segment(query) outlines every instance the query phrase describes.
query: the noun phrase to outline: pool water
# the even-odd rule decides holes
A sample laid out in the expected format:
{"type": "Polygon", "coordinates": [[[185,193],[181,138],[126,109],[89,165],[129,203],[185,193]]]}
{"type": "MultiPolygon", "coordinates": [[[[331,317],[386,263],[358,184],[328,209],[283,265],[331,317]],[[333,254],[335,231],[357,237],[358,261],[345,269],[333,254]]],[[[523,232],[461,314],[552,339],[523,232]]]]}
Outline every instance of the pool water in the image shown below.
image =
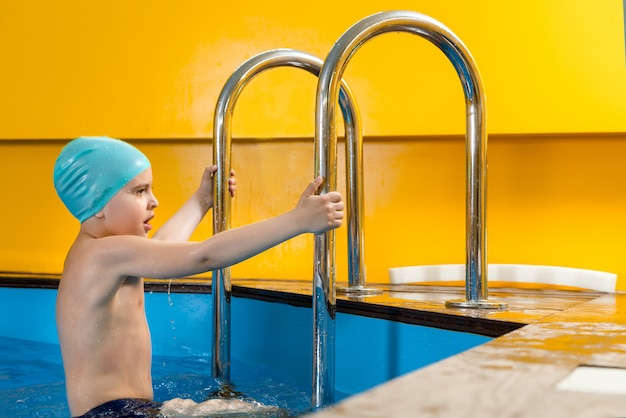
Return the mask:
{"type": "MultiPolygon", "coordinates": [[[[0,417],[43,417],[52,418],[70,416],[66,400],[64,379],[59,345],[11,338],[0,337],[0,417]]],[[[156,356],[153,359],[153,384],[156,401],[164,401],[178,397],[193,400],[198,403],[211,398],[223,386],[210,376],[210,358],[203,356],[178,357],[156,356]],[[199,370],[208,370],[207,374],[198,373],[199,370]]],[[[240,394],[238,398],[280,408],[280,413],[269,415],[267,411],[263,412],[263,416],[295,416],[305,413],[310,407],[310,394],[307,388],[294,386],[280,381],[278,377],[272,377],[272,371],[257,365],[248,367],[238,367],[233,370],[232,380],[237,383],[233,388],[240,394]]]]}
{"type": "MultiPolygon", "coordinates": [[[[312,355],[312,317],[310,308],[243,298],[232,298],[231,380],[236,384],[235,391],[243,394],[245,399],[280,408],[281,413],[296,416],[307,412],[311,409],[312,355]]],[[[0,288],[0,317],[12,319],[0,322],[0,417],[69,417],[65,393],[64,377],[54,315],[56,294],[54,289],[0,288]]],[[[492,339],[484,336],[343,313],[338,313],[336,323],[335,402],[409,372],[481,344],[492,339]]],[[[211,359],[212,295],[197,293],[148,293],[146,297],[146,313],[151,332],[153,348],[153,382],[156,401],[163,401],[175,398],[186,398],[202,403],[222,386],[211,377],[211,359]]]]}
{"type": "Polygon", "coordinates": [[[37,342],[32,342],[19,339],[0,337],[0,416],[5,417],[69,417],[69,411],[66,404],[64,378],[60,354],[60,350],[58,345],[37,342]]]}

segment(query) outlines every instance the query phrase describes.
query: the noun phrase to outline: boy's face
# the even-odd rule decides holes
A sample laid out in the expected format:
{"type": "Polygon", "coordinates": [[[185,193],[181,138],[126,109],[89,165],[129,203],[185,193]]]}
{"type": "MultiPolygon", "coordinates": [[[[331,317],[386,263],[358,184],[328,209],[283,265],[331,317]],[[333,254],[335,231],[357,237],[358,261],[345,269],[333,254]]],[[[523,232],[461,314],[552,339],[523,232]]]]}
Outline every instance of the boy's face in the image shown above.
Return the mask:
{"type": "Polygon", "coordinates": [[[152,228],[149,222],[154,216],[154,209],[158,206],[158,202],[152,191],[152,170],[149,168],[139,174],[120,190],[105,206],[102,212],[106,226],[112,235],[133,235],[145,237],[152,228]]]}

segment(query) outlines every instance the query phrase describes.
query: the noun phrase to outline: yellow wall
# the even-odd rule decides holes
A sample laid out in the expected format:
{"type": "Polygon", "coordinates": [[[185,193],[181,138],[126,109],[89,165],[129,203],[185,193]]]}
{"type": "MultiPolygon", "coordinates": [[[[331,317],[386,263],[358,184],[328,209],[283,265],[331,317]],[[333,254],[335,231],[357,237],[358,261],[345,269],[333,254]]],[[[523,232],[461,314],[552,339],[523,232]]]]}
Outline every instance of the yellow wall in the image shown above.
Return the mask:
{"type": "MultiPolygon", "coordinates": [[[[572,266],[620,273],[620,286],[625,289],[626,265],[626,194],[615,191],[626,190],[626,143],[624,135],[599,135],[579,137],[565,136],[496,137],[491,141],[488,204],[489,262],[572,266]]],[[[424,137],[370,139],[365,147],[365,256],[369,281],[388,281],[387,268],[410,265],[464,262],[464,138],[424,137]]],[[[0,205],[3,223],[1,271],[61,273],[64,256],[79,226],[56,198],[49,173],[64,141],[7,141],[0,143],[0,176],[6,204],[0,205]]],[[[234,165],[238,174],[238,195],[233,201],[233,227],[274,215],[291,208],[313,172],[311,140],[239,141],[233,145],[234,165]]],[[[154,224],[160,225],[195,188],[203,166],[211,161],[211,146],[203,141],[134,141],[153,161],[156,193],[161,203],[154,224]]],[[[302,236],[234,267],[233,277],[304,279],[312,277],[312,238],[302,236]]],[[[346,280],[346,230],[338,231],[337,258],[338,280],[346,280]]],[[[199,239],[212,233],[209,220],[197,230],[195,238],[199,239]]],[[[340,146],[339,172],[343,173],[343,150],[340,146]]],[[[338,187],[343,191],[342,173],[338,187]]]]}
{"type": "MultiPolygon", "coordinates": [[[[17,1],[4,4],[0,19],[0,39],[3,62],[0,88],[2,92],[0,138],[68,138],[91,132],[129,138],[211,137],[214,103],[223,84],[237,66],[259,52],[280,47],[298,48],[324,58],[340,34],[360,19],[382,9],[416,9],[441,21],[460,37],[473,54],[483,76],[489,104],[489,133],[625,132],[626,87],[622,1],[522,0],[501,2],[490,0],[428,0],[420,1],[400,0],[345,2],[325,0],[295,7],[293,2],[244,0],[230,2],[200,1],[124,1],[91,2],[70,0],[42,3],[32,8],[17,1]]],[[[418,36],[385,34],[365,45],[350,62],[345,75],[357,98],[365,119],[363,128],[366,136],[464,133],[464,112],[461,86],[450,63],[436,48],[418,36]]],[[[313,135],[314,78],[292,69],[261,77],[243,94],[236,118],[235,137],[299,137],[313,135]]]]}
{"type": "MultiPolygon", "coordinates": [[[[278,47],[293,47],[324,57],[340,34],[360,18],[382,9],[414,9],[441,20],[462,38],[478,62],[488,96],[489,166],[488,218],[489,262],[561,265],[620,273],[619,287],[626,290],[625,221],[626,137],[626,85],[622,2],[523,1],[509,2],[422,1],[418,10],[413,1],[319,2],[292,8],[290,3],[276,1],[256,2],[79,2],[44,2],[35,9],[16,3],[4,6],[0,19],[0,40],[5,64],[1,68],[0,176],[2,233],[0,237],[0,272],[60,273],[66,252],[78,227],[54,194],[50,172],[58,151],[69,138],[81,135],[105,134],[130,140],[147,153],[155,168],[155,185],[161,205],[156,223],[162,222],[195,188],[202,166],[210,163],[213,108],[222,85],[238,65],[256,53],[278,47]]],[[[359,102],[365,135],[366,262],[369,281],[386,281],[389,266],[464,262],[464,105],[460,83],[446,57],[422,39],[407,34],[385,34],[362,47],[344,73],[359,102]]],[[[257,78],[242,94],[234,116],[234,163],[239,179],[238,197],[234,200],[234,226],[261,219],[290,208],[313,173],[312,145],[315,78],[298,69],[276,69],[257,78]]],[[[234,277],[311,278],[311,237],[300,237],[233,268],[234,277]]],[[[345,228],[338,235],[338,280],[345,279],[345,228]]],[[[212,233],[207,221],[194,237],[199,239],[212,233]]]]}

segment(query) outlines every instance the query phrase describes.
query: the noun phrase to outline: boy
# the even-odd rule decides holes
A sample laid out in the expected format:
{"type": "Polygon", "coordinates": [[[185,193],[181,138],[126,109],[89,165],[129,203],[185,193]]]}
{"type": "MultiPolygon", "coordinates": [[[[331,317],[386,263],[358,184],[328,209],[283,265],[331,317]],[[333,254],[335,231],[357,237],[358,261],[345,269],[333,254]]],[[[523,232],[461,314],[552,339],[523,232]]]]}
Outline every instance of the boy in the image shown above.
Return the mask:
{"type": "MultiPolygon", "coordinates": [[[[127,143],[106,137],[82,137],[69,142],[60,153],[54,168],[54,183],[59,196],[68,209],[81,223],[79,233],[67,255],[57,297],[57,324],[65,372],[68,401],[72,415],[99,416],[115,409],[121,416],[157,416],[161,404],[153,401],[151,373],[151,341],[145,314],[143,277],[162,278],[182,277],[226,267],[244,260],[302,233],[322,233],[342,225],[344,204],[338,192],[314,195],[323,180],[318,177],[308,185],[294,209],[276,217],[217,234],[202,242],[188,242],[188,238],[212,205],[214,165],[205,170],[198,190],[155,234],[153,239],[147,239],[147,234],[152,228],[150,222],[158,203],[152,191],[152,174],[149,161],[139,150],[127,143]]],[[[235,181],[232,175],[228,186],[232,195],[235,190],[235,181]]]]}

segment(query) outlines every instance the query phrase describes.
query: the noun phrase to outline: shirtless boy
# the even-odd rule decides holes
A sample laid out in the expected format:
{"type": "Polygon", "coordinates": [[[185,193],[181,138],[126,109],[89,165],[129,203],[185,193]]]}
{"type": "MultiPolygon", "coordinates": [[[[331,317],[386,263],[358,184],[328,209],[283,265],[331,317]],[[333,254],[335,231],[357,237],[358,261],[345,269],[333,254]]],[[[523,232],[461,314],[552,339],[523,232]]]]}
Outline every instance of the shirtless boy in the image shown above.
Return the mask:
{"type": "MultiPolygon", "coordinates": [[[[293,209],[279,216],[217,234],[201,242],[188,242],[189,237],[213,204],[213,187],[212,176],[217,167],[208,167],[203,174],[199,188],[183,206],[149,240],[147,236],[158,203],[152,191],[152,174],[149,161],[140,151],[126,142],[106,137],[80,137],[66,145],[57,159],[54,170],[54,183],[59,196],[68,209],[81,223],[78,235],[67,255],[57,297],[56,318],[65,372],[68,403],[73,416],[111,416],[158,416],[161,404],[154,402],[151,374],[151,340],[145,314],[143,277],[160,278],[179,278],[226,267],[244,260],[302,233],[322,233],[342,225],[344,204],[338,192],[314,195],[323,180],[319,177],[309,184],[293,209]]],[[[233,194],[236,186],[232,175],[228,186],[233,194]]]]}

